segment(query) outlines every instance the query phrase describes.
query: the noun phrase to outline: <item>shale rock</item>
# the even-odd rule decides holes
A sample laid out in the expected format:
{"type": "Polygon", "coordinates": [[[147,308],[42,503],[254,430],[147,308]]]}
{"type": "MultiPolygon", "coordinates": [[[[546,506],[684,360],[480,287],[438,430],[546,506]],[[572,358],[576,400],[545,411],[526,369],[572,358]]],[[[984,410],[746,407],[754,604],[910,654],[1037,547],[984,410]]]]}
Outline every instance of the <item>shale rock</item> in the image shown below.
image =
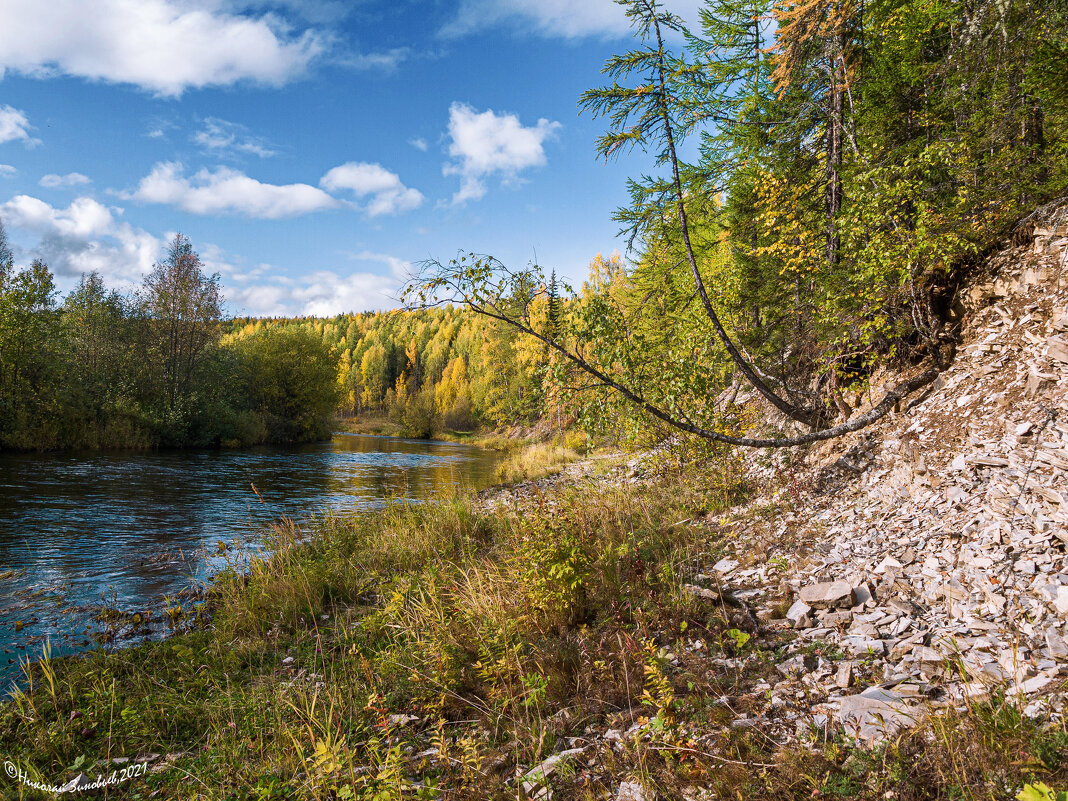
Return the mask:
{"type": "Polygon", "coordinates": [[[853,589],[846,581],[834,581],[807,586],[801,589],[799,596],[800,601],[812,608],[821,609],[847,608],[856,605],[856,596],[853,589]]]}

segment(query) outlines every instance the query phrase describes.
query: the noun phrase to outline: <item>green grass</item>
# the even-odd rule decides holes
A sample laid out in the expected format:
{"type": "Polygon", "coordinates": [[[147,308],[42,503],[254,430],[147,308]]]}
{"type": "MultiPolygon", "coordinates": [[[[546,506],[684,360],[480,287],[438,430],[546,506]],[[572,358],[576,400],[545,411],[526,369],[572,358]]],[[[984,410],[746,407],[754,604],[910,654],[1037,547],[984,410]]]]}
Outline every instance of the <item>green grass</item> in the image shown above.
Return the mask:
{"type": "MultiPolygon", "coordinates": [[[[529,440],[513,438],[494,430],[479,430],[462,432],[447,430],[439,430],[434,433],[433,439],[469,445],[495,451],[509,451],[525,446],[529,440]]],[[[362,415],[357,417],[335,417],[334,429],[348,433],[378,436],[405,437],[404,425],[396,422],[384,413],[362,415]]]]}
{"type": "Polygon", "coordinates": [[[403,436],[403,427],[389,418],[385,413],[363,415],[356,417],[335,417],[333,424],[334,429],[353,434],[359,434],[377,436],[389,436],[398,437],[403,436]]]}
{"type": "Polygon", "coordinates": [[[447,430],[436,433],[435,437],[442,440],[458,443],[495,451],[510,451],[526,445],[526,440],[510,437],[497,431],[484,431],[460,432],[447,430]]]}

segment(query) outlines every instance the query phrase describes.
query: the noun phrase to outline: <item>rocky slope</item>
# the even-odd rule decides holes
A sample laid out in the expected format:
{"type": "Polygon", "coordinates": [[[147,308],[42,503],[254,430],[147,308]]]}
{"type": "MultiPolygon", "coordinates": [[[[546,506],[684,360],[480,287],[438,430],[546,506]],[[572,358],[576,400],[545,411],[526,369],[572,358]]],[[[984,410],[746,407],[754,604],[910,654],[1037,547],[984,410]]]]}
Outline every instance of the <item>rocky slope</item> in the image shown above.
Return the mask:
{"type": "MultiPolygon", "coordinates": [[[[681,724],[693,743],[714,744],[724,731],[746,729],[770,744],[815,744],[841,728],[865,744],[874,744],[947,707],[960,708],[1002,692],[1031,717],[1053,722],[1064,721],[1068,675],[1068,204],[1068,200],[1043,209],[1020,227],[1014,243],[987,259],[984,270],[959,291],[959,346],[955,360],[934,384],[873,427],[805,451],[751,451],[743,454],[743,468],[759,493],[721,518],[676,523],[720,529],[724,549],[691,570],[686,590],[723,606],[730,619],[771,645],[779,656],[771,670],[763,661],[769,651],[712,655],[698,638],[676,642],[671,665],[734,677],[734,691],[719,700],[734,711],[730,720],[716,726],[681,724]]],[[[642,722],[623,722],[619,727],[568,738],[568,748],[520,774],[525,793],[547,798],[551,776],[569,761],[593,769],[641,733],[642,722]]],[[[485,504],[551,503],[554,486],[643,479],[655,468],[656,454],[646,454],[613,471],[589,462],[572,465],[556,477],[486,492],[485,504]]],[[[858,413],[902,377],[886,373],[875,380],[869,398],[851,398],[858,413]]],[[[650,798],[638,784],[608,781],[619,801],[650,798]]],[[[708,791],[694,787],[681,797],[708,798],[708,791]]]]}
{"type": "Polygon", "coordinates": [[[1068,343],[1068,203],[1042,209],[1013,245],[990,257],[985,274],[962,291],[966,311],[957,358],[929,391],[874,427],[807,452],[802,464],[787,468],[784,455],[749,454],[748,469],[770,489],[743,509],[735,510],[736,525],[754,526],[756,510],[783,509],[770,523],[757,523],[743,547],[704,578],[745,599],[769,627],[796,629],[795,657],[778,666],[784,680],[766,687],[771,696],[762,722],[840,724],[871,741],[911,723],[927,708],[964,703],[999,689],[1023,699],[1028,714],[1062,714],[1068,669],[1068,343]],[[846,659],[831,660],[809,656],[812,644],[846,659]],[[851,686],[861,670],[872,685],[858,695],[851,686]]]}

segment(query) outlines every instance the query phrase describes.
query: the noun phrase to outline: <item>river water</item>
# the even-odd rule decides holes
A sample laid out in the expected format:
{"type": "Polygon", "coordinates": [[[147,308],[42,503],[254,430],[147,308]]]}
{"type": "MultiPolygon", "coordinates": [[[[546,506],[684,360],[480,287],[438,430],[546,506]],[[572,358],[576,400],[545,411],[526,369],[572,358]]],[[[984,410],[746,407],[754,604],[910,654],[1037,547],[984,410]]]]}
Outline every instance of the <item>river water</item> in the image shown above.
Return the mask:
{"type": "Polygon", "coordinates": [[[39,657],[47,641],[54,655],[96,646],[100,625],[92,621],[103,605],[129,612],[164,609],[164,600],[203,582],[241,551],[256,547],[257,532],[284,514],[299,521],[320,512],[371,510],[392,499],[425,500],[460,487],[479,489],[492,483],[496,462],[493,452],[447,443],[337,434],[328,442],[302,446],[229,450],[0,456],[0,679],[17,676],[19,659],[39,657]]]}

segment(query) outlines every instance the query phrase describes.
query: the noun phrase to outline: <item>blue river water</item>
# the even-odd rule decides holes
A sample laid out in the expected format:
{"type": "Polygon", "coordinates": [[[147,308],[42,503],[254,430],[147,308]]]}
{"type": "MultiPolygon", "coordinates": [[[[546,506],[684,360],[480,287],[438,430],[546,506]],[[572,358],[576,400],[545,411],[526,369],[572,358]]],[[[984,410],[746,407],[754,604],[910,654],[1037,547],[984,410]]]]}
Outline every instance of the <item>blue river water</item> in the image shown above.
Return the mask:
{"type": "Polygon", "coordinates": [[[492,484],[497,457],[491,452],[457,444],[338,434],[328,442],[300,446],[226,450],[0,455],[0,679],[16,678],[20,660],[39,658],[47,642],[54,655],[99,646],[101,625],[93,621],[104,606],[130,613],[156,610],[151,619],[160,621],[160,611],[232,561],[235,554],[257,548],[258,537],[268,524],[284,515],[299,521],[326,511],[351,512],[378,508],[389,499],[426,500],[461,487],[479,489],[492,484]]]}

